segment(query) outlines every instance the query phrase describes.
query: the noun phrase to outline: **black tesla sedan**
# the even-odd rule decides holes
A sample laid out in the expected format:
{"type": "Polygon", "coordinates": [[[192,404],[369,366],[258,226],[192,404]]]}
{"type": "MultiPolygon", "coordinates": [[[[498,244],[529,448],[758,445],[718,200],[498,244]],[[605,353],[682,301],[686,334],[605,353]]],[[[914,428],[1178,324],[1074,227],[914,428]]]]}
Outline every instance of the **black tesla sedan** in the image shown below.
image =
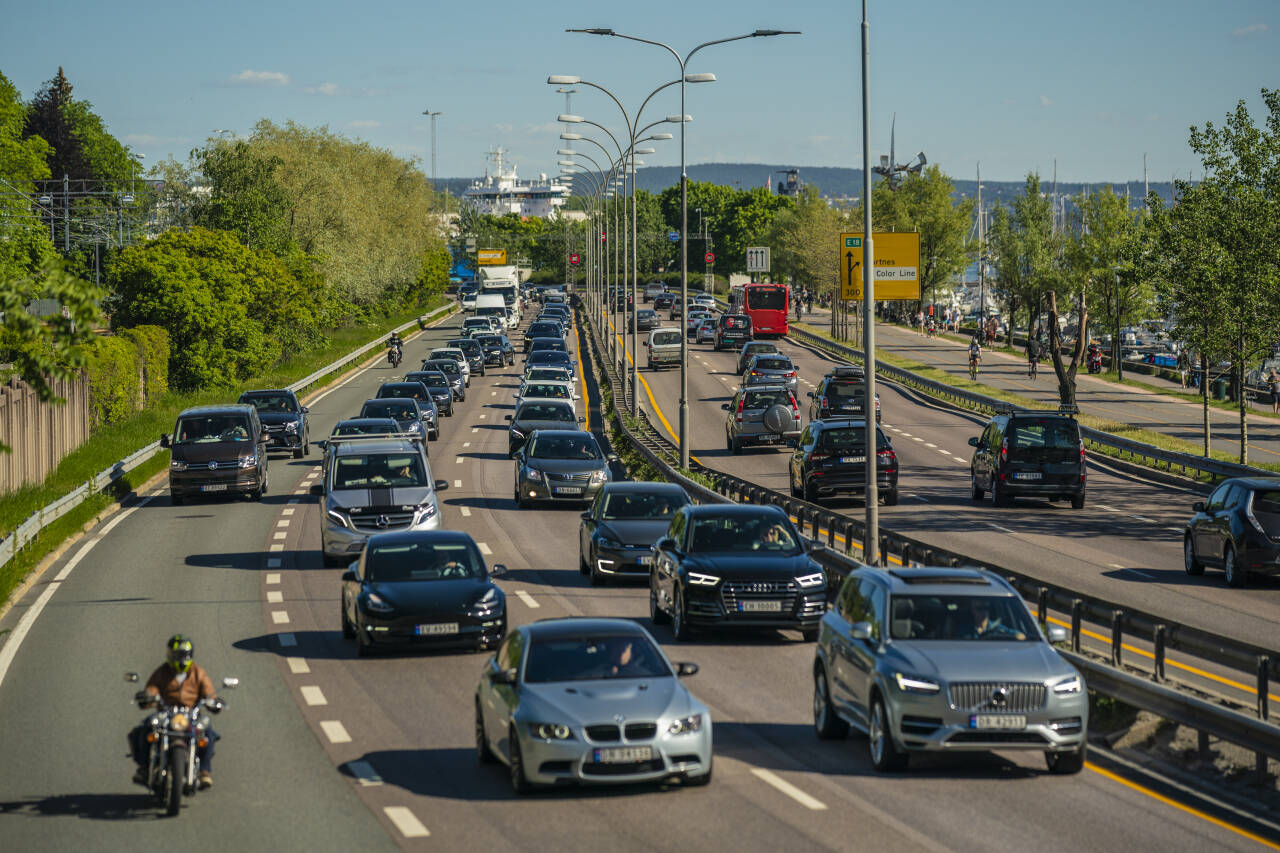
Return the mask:
{"type": "Polygon", "coordinates": [[[1187,524],[1184,536],[1184,568],[1188,575],[1201,575],[1206,565],[1222,568],[1228,586],[1243,587],[1251,573],[1264,574],[1280,574],[1280,478],[1230,478],[1222,482],[1205,501],[1193,504],[1194,515],[1187,524]]]}
{"type": "Polygon", "coordinates": [[[579,570],[589,576],[593,585],[599,585],[614,577],[649,576],[652,545],[665,534],[676,511],[692,502],[680,485],[663,482],[623,481],[604,485],[588,511],[583,513],[579,534],[579,570]]]}
{"type": "Polygon", "coordinates": [[[798,629],[807,641],[815,640],[826,605],[826,578],[823,570],[809,555],[823,546],[814,542],[807,550],[791,521],[781,508],[773,505],[709,504],[683,507],[674,515],[666,535],[653,546],[650,579],[650,612],[654,623],[670,622],[677,641],[691,639],[693,628],[741,627],[798,629]]]}
{"type": "MultiPolygon", "coordinates": [[[[491,575],[471,535],[459,531],[435,530],[382,533],[370,536],[356,562],[342,574],[342,628],[344,637],[355,640],[359,656],[367,656],[377,649],[413,646],[495,648],[505,634],[507,625],[504,593],[491,581],[491,575]]],[[[492,575],[505,574],[505,566],[494,565],[492,575]]]]}

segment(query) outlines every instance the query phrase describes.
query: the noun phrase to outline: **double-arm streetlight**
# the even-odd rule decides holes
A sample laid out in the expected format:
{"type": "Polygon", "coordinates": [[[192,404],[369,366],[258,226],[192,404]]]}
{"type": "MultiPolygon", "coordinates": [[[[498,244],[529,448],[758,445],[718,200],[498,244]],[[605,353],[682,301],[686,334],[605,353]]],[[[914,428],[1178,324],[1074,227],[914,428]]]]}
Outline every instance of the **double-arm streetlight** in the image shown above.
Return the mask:
{"type": "MultiPolygon", "coordinates": [[[[681,383],[679,407],[679,437],[681,468],[689,468],[688,413],[688,347],[687,334],[683,333],[687,325],[688,297],[687,252],[688,244],[687,211],[686,135],[684,131],[685,121],[681,121],[680,147],[681,161],[681,383]]],[[[608,28],[567,29],[571,32],[622,38],[663,48],[673,55],[679,66],[680,72],[681,106],[680,115],[683,119],[686,114],[686,82],[694,82],[686,79],[688,61],[699,51],[710,46],[749,38],[766,37],[788,34],[800,34],[796,31],[790,31],[759,29],[747,34],[705,42],[696,46],[682,57],[678,51],[665,43],[620,33],[608,28]]]]}

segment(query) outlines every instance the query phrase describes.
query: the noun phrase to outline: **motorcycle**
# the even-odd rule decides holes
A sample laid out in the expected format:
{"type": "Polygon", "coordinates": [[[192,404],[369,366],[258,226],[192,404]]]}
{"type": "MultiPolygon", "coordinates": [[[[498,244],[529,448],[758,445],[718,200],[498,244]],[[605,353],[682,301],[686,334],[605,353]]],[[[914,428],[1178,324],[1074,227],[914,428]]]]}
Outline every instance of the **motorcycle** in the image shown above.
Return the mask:
{"type": "Polygon", "coordinates": [[[402,360],[402,349],[398,346],[391,346],[388,351],[388,363],[394,368],[398,368],[402,360]]]}
{"type": "Polygon", "coordinates": [[[1087,369],[1089,374],[1097,374],[1102,372],[1102,354],[1101,350],[1095,347],[1091,347],[1087,354],[1087,369]]]}
{"type": "MultiPolygon", "coordinates": [[[[153,709],[153,713],[144,721],[145,737],[149,747],[145,768],[148,788],[164,808],[167,816],[176,816],[180,810],[182,798],[194,796],[198,788],[197,782],[200,766],[197,749],[206,746],[211,715],[220,713],[226,706],[221,699],[202,699],[193,707],[165,706],[160,698],[143,690],[135,694],[134,700],[140,709],[153,709]]],[[[223,678],[224,688],[235,688],[238,684],[238,678],[223,678]]],[[[126,681],[138,682],[138,673],[127,673],[126,681]]]]}

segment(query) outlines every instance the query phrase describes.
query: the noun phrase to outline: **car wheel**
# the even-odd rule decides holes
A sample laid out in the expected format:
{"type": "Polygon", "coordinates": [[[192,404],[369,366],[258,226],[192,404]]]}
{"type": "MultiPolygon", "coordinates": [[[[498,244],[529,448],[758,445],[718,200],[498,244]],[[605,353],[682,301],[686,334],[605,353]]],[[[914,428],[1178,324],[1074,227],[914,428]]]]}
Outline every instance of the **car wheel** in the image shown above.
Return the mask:
{"type": "Polygon", "coordinates": [[[868,742],[871,761],[876,770],[882,772],[891,772],[905,769],[908,757],[894,743],[889,726],[889,719],[885,709],[883,699],[877,696],[873,703],[868,724],[868,742]]]}
{"type": "Polygon", "coordinates": [[[1187,575],[1194,576],[1198,576],[1203,575],[1205,566],[1196,559],[1194,552],[1192,537],[1188,535],[1184,537],[1184,569],[1187,575]]]}
{"type": "Polygon", "coordinates": [[[649,605],[651,622],[655,625],[668,623],[671,617],[659,607],[656,591],[651,582],[649,590],[649,605]]]}
{"type": "Polygon", "coordinates": [[[686,606],[683,591],[677,586],[671,621],[673,637],[677,642],[689,642],[692,638],[692,631],[688,623],[686,606]]]}
{"type": "Polygon", "coordinates": [[[791,496],[797,498],[801,497],[801,491],[796,487],[794,478],[789,475],[789,490],[791,496]]]}
{"type": "Polygon", "coordinates": [[[684,786],[693,787],[705,786],[711,782],[713,774],[713,759],[709,759],[708,767],[707,771],[703,774],[695,776],[685,776],[683,781],[684,786]]]}
{"type": "Polygon", "coordinates": [[[513,726],[509,732],[509,765],[510,777],[513,791],[517,794],[525,794],[530,792],[532,787],[526,776],[518,737],[515,729],[513,726]]]}
{"type": "Polygon", "coordinates": [[[342,634],[345,639],[353,639],[355,636],[355,630],[347,617],[345,601],[342,601],[340,608],[340,617],[342,634]]]}
{"type": "Polygon", "coordinates": [[[819,501],[816,488],[813,485],[811,481],[806,481],[802,480],[802,487],[803,499],[809,502],[816,503],[819,501]]]}
{"type": "Polygon", "coordinates": [[[1229,586],[1238,588],[1244,586],[1247,576],[1247,571],[1239,565],[1233,546],[1228,545],[1224,551],[1223,560],[1223,568],[1225,581],[1229,586]]]}
{"type": "Polygon", "coordinates": [[[884,491],[884,504],[887,506],[895,506],[898,504],[899,496],[897,489],[884,491]]]}
{"type": "Polygon", "coordinates": [[[972,498],[973,501],[977,502],[982,500],[984,496],[984,491],[977,483],[976,477],[971,478],[972,498]]]}
{"type": "Polygon", "coordinates": [[[991,486],[991,502],[994,507],[1008,506],[1009,500],[1001,491],[997,482],[993,479],[991,486]]]}
{"type": "Polygon", "coordinates": [[[830,698],[828,683],[825,667],[817,665],[814,672],[814,692],[813,703],[814,725],[817,736],[824,741],[845,738],[848,732],[848,724],[836,712],[830,698]]]}
{"type": "Polygon", "coordinates": [[[735,455],[741,455],[742,451],[742,445],[740,439],[736,438],[732,438],[730,445],[730,450],[735,455]]]}
{"type": "Polygon", "coordinates": [[[518,509],[525,509],[528,505],[517,486],[514,492],[514,499],[518,509]]]}
{"type": "Polygon", "coordinates": [[[267,471],[264,471],[262,479],[258,488],[251,494],[251,498],[256,501],[261,501],[268,492],[269,482],[269,475],[267,471]]]}
{"type": "Polygon", "coordinates": [[[475,704],[475,742],[477,761],[481,764],[492,764],[496,759],[488,742],[480,700],[476,697],[475,704]]]}
{"type": "Polygon", "coordinates": [[[579,571],[581,575],[586,576],[589,572],[588,564],[583,554],[580,549],[579,560],[579,571]]]}
{"type": "Polygon", "coordinates": [[[1058,775],[1065,775],[1076,774],[1082,771],[1085,763],[1087,747],[1084,743],[1076,750],[1065,752],[1045,752],[1046,764],[1050,773],[1058,775]]]}
{"type": "Polygon", "coordinates": [[[1071,505],[1073,509],[1083,509],[1085,502],[1085,496],[1083,492],[1079,493],[1079,494],[1071,496],[1071,505]]]}
{"type": "Polygon", "coordinates": [[[172,505],[177,506],[181,506],[185,499],[183,496],[176,493],[171,493],[171,501],[172,505]]]}
{"type": "Polygon", "coordinates": [[[607,585],[607,579],[598,569],[594,559],[588,568],[588,572],[591,585],[597,587],[607,585]]]}
{"type": "Polygon", "coordinates": [[[293,459],[301,459],[305,454],[305,450],[301,446],[294,449],[293,452],[293,459]]]}
{"type": "Polygon", "coordinates": [[[361,631],[358,625],[352,625],[355,631],[355,635],[357,656],[361,658],[371,657],[374,650],[366,631],[361,631]]]}
{"type": "Polygon", "coordinates": [[[802,640],[807,643],[816,641],[819,635],[819,629],[815,627],[813,628],[801,629],[802,640]]]}

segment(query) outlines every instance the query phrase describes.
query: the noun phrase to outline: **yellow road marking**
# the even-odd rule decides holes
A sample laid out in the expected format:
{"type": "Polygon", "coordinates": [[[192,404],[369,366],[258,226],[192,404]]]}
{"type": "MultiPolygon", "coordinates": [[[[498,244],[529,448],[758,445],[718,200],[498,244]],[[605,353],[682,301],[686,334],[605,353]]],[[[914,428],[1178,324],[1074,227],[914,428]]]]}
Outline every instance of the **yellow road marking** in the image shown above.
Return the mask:
{"type": "Polygon", "coordinates": [[[581,347],[575,321],[574,325],[575,335],[575,341],[580,343],[576,348],[579,382],[582,387],[582,398],[584,406],[586,419],[585,426],[586,430],[590,432],[590,406],[585,383],[585,377],[581,353],[581,347]]]}

